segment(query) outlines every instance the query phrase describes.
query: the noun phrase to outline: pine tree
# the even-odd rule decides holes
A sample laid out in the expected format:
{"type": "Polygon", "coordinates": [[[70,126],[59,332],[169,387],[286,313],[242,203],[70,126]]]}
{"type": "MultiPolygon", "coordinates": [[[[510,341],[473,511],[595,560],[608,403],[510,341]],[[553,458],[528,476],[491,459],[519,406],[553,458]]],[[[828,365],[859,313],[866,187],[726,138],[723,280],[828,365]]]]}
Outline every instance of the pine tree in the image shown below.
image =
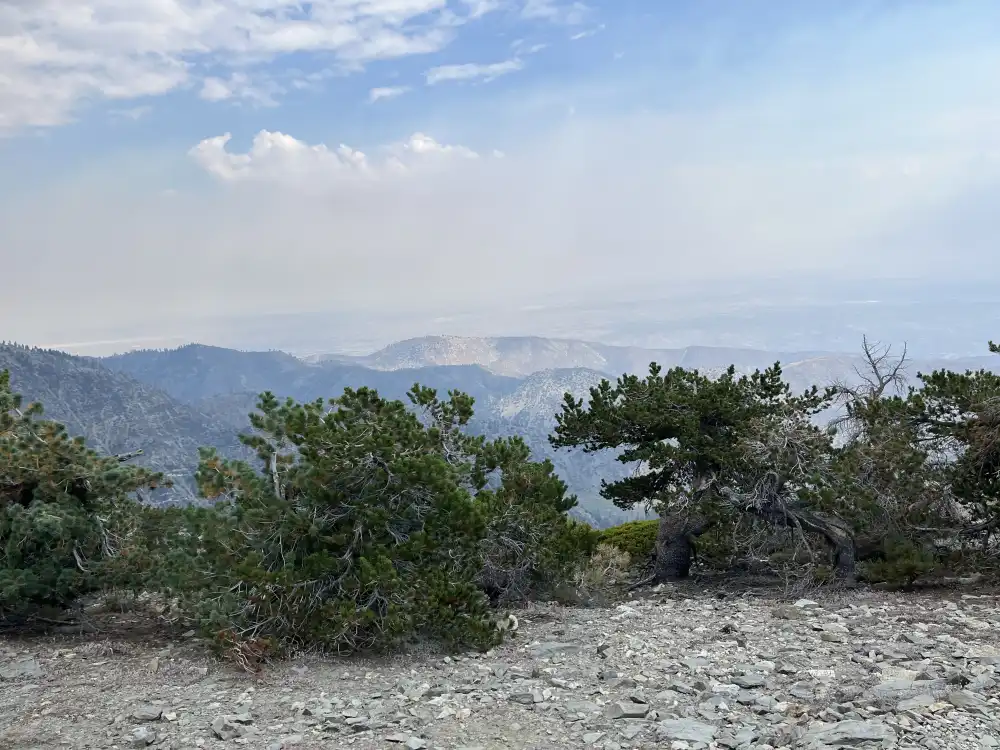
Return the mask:
{"type": "Polygon", "coordinates": [[[348,389],[339,398],[302,404],[263,393],[251,421],[254,431],[240,439],[257,454],[258,466],[224,459],[206,448],[197,476],[203,495],[218,502],[212,511],[194,508],[183,511],[189,531],[184,537],[160,538],[165,558],[163,588],[181,597],[185,611],[246,667],[264,656],[306,646],[341,652],[389,647],[420,633],[450,642],[489,646],[498,638],[486,595],[484,569],[507,568],[506,588],[529,588],[544,582],[554,568],[580,563],[590,538],[571,524],[565,514],[574,502],[548,465],[531,463],[524,444],[517,440],[490,443],[463,431],[472,415],[473,399],[458,392],[441,401],[433,390],[415,386],[410,395],[414,410],[399,401],[387,401],[370,388],[348,389]],[[498,551],[488,543],[503,527],[515,546],[498,551]]]}
{"type": "Polygon", "coordinates": [[[693,559],[695,539],[714,527],[731,523],[746,513],[771,523],[824,536],[834,549],[838,567],[847,578],[854,575],[854,543],[850,531],[841,520],[815,511],[821,488],[835,481],[831,436],[811,424],[809,418],[830,404],[832,394],[814,388],[798,396],[791,393],[778,364],[762,372],[740,377],[732,366],[717,379],[677,367],[664,373],[654,362],[646,379],[626,374],[613,385],[606,380],[591,390],[588,404],[567,394],[551,441],[554,447],[582,447],[585,451],[620,450],[618,460],[624,463],[640,462],[642,469],[626,479],[602,484],[602,495],[624,509],[646,504],[660,512],[654,579],[686,577],[693,559]]]}
{"type": "Polygon", "coordinates": [[[36,402],[22,409],[22,398],[11,390],[9,372],[0,372],[0,618],[28,615],[39,607],[66,608],[81,597],[115,581],[121,583],[127,567],[117,564],[130,545],[129,531],[137,525],[132,494],[142,488],[156,486],[161,480],[160,475],[124,463],[135,455],[102,456],[86,447],[82,438],[71,438],[61,424],[42,419],[43,406],[36,402]]]}
{"type": "MultiPolygon", "coordinates": [[[[1000,375],[986,370],[961,373],[942,370],[918,375],[922,387],[913,390],[908,401],[913,423],[919,432],[918,438],[939,463],[951,495],[963,507],[970,523],[961,531],[964,536],[982,535],[985,545],[1000,525],[1000,375]]],[[[1000,353],[1000,347],[990,341],[990,352],[1000,353]]]]}

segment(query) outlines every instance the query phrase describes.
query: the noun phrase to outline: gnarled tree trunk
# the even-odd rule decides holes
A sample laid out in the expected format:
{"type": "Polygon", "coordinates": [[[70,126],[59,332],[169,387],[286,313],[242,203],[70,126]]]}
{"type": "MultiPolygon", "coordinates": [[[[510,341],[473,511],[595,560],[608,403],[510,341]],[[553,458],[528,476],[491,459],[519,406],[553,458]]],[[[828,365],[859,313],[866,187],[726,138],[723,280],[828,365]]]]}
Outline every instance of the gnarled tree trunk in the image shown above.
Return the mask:
{"type": "Polygon", "coordinates": [[[782,525],[808,533],[815,533],[824,537],[833,550],[835,571],[838,577],[852,584],[856,581],[856,546],[852,531],[848,525],[839,519],[803,509],[789,507],[779,503],[768,503],[756,508],[750,508],[756,514],[776,525],[782,525]]]}
{"type": "Polygon", "coordinates": [[[655,556],[653,580],[659,582],[688,578],[690,572],[690,568],[695,556],[694,539],[706,532],[711,524],[700,519],[663,515],[660,519],[655,547],[655,556]]]}
{"type": "Polygon", "coordinates": [[[852,584],[856,581],[856,546],[852,531],[848,525],[838,519],[813,512],[795,509],[784,513],[786,526],[800,526],[805,531],[822,535],[833,548],[835,569],[838,577],[852,584]]]}

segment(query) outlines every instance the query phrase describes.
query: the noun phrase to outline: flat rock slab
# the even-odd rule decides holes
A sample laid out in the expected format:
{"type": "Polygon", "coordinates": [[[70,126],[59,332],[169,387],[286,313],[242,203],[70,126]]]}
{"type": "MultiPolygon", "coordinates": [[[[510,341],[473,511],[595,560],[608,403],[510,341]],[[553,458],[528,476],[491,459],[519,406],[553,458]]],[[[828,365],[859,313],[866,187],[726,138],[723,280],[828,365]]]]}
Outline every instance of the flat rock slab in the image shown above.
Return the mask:
{"type": "Polygon", "coordinates": [[[658,722],[656,731],[658,738],[665,740],[681,740],[699,742],[707,744],[714,740],[719,731],[716,726],[692,719],[675,719],[658,722]]]}
{"type": "Polygon", "coordinates": [[[879,721],[841,721],[830,725],[809,730],[801,746],[808,748],[824,748],[859,747],[895,748],[898,743],[897,734],[893,728],[879,721]]]}
{"type": "Polygon", "coordinates": [[[44,676],[44,672],[41,667],[33,657],[29,658],[22,658],[7,664],[0,666],[0,681],[9,681],[38,678],[44,676]]]}

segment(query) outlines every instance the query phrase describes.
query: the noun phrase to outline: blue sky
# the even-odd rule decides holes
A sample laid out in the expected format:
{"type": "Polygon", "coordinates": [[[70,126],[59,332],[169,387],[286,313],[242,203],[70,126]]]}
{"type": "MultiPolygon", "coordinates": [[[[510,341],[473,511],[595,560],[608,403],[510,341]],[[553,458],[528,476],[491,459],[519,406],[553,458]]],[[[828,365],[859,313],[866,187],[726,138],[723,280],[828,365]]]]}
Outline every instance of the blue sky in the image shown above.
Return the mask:
{"type": "Polygon", "coordinates": [[[994,200],[1000,175],[1000,5],[991,0],[905,1],[654,0],[157,0],[38,0],[0,5],[0,242],[8,268],[22,278],[44,273],[59,302],[42,302],[29,286],[0,301],[3,318],[27,311],[19,324],[28,336],[73,321],[99,327],[141,306],[155,322],[181,314],[426,304],[428,288],[446,285],[457,306],[489,298],[540,299],[549,292],[592,294],[604,284],[673,282],[758,273],[924,275],[996,272],[994,200]]]}

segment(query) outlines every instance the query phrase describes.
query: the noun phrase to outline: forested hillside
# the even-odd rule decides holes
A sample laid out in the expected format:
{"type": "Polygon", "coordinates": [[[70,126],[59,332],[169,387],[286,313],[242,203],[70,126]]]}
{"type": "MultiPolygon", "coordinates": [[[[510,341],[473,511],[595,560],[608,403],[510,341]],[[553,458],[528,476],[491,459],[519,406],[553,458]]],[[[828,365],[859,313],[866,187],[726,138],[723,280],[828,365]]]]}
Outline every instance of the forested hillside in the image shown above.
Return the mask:
{"type": "Polygon", "coordinates": [[[598,496],[600,477],[617,475],[621,470],[611,456],[584,456],[578,452],[554,451],[547,440],[560,399],[567,389],[582,396],[596,379],[571,371],[524,379],[497,376],[476,365],[424,367],[413,370],[378,371],[356,365],[333,363],[309,364],[279,352],[242,352],[214,347],[190,346],[168,351],[144,351],[104,359],[77,357],[58,352],[5,344],[0,347],[0,369],[10,369],[13,382],[28,401],[44,401],[47,415],[66,424],[71,434],[81,435],[100,450],[115,454],[142,448],[138,462],[176,479],[174,487],[147,493],[156,502],[197,500],[197,493],[190,478],[197,464],[199,447],[215,446],[223,456],[238,457],[248,455],[235,436],[249,427],[249,416],[263,390],[304,401],[341,395],[346,387],[372,386],[389,399],[402,399],[415,382],[437,388],[443,394],[455,388],[477,399],[470,431],[492,437],[522,434],[537,456],[553,458],[581,504],[574,512],[592,524],[607,525],[636,515],[619,511],[598,496]],[[539,398],[530,408],[504,414],[510,405],[526,398],[539,398]]]}
{"type": "Polygon", "coordinates": [[[44,403],[46,416],[65,424],[70,434],[83,436],[89,445],[102,453],[117,454],[142,449],[137,463],[163,473],[174,481],[174,488],[149,494],[159,502],[171,498],[186,502],[197,500],[197,492],[192,479],[193,469],[197,464],[199,447],[216,446],[223,453],[234,457],[247,454],[237,440],[237,431],[209,411],[175,397],[151,384],[111,370],[98,361],[57,352],[14,345],[0,345],[0,371],[8,370],[13,384],[28,402],[38,401],[44,403]]]}

